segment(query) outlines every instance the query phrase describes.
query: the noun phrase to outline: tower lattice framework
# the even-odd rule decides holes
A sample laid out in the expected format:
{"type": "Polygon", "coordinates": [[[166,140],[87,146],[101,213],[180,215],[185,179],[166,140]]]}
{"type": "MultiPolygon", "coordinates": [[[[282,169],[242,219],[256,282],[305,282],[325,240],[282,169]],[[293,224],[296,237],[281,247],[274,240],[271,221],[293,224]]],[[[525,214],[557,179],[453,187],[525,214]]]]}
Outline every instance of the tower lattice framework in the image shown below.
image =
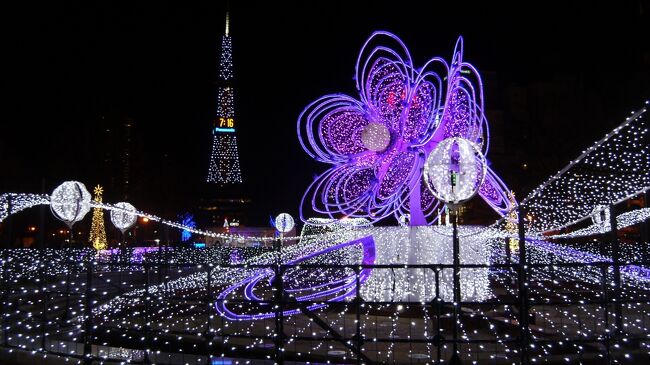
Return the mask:
{"type": "Polygon", "coordinates": [[[229,33],[229,15],[226,13],[226,24],[225,33],[222,40],[221,54],[219,68],[219,83],[217,98],[217,111],[212,130],[213,138],[212,150],[210,158],[207,182],[222,184],[237,184],[242,183],[236,132],[236,123],[234,105],[233,71],[232,56],[232,40],[229,33]]]}

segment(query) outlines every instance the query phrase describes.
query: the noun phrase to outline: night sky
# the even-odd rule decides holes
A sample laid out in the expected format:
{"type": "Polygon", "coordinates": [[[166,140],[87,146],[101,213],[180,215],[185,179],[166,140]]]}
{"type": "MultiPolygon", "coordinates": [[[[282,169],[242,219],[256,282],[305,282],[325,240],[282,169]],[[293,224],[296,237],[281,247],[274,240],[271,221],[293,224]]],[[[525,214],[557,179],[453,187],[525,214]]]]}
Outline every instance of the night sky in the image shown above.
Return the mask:
{"type": "MultiPolygon", "coordinates": [[[[284,211],[296,214],[300,198],[315,173],[323,172],[327,166],[313,162],[300,148],[296,134],[296,119],[306,104],[327,93],[341,92],[356,96],[353,79],[355,59],[365,39],[375,30],[393,31],[405,42],[418,65],[435,55],[450,59],[457,35],[465,37],[465,59],[474,64],[484,76],[486,103],[496,146],[494,155],[488,155],[495,168],[521,197],[616,125],[650,95],[650,1],[613,2],[609,4],[537,2],[537,6],[517,8],[487,2],[473,7],[464,2],[421,2],[336,1],[283,3],[276,1],[245,2],[233,1],[230,5],[235,70],[236,106],[241,165],[248,195],[253,199],[250,224],[266,224],[269,216],[284,211]]],[[[103,140],[101,130],[128,117],[133,123],[130,203],[141,209],[167,217],[196,209],[198,199],[205,193],[212,124],[216,107],[216,86],[219,45],[224,29],[226,3],[219,1],[168,5],[155,2],[128,2],[118,5],[108,2],[75,4],[60,2],[4,10],[3,81],[5,91],[0,112],[0,192],[40,192],[43,184],[47,193],[64,180],[77,179],[89,186],[110,183],[101,166],[104,149],[113,142],[103,140]]],[[[118,199],[118,193],[107,191],[107,201],[118,199]]]]}

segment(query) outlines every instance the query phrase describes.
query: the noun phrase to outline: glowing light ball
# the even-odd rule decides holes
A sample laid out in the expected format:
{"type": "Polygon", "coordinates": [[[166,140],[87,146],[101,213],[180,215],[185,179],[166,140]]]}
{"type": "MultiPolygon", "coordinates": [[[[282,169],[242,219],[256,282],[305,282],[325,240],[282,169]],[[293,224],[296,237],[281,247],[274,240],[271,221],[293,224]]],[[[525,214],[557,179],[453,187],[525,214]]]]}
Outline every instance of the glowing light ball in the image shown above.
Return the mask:
{"type": "Polygon", "coordinates": [[[599,227],[600,233],[605,233],[611,229],[610,218],[610,211],[609,207],[602,205],[597,205],[593,210],[591,215],[591,219],[594,225],[599,227]]]}
{"type": "Polygon", "coordinates": [[[375,152],[380,152],[385,150],[388,146],[390,142],[390,134],[386,126],[382,124],[378,123],[370,123],[364,127],[362,131],[361,138],[363,145],[368,149],[375,152]]]}
{"type": "Polygon", "coordinates": [[[70,228],[75,223],[83,219],[90,209],[91,196],[83,183],[75,181],[66,181],[57,187],[52,193],[50,197],[50,208],[55,217],[66,223],[70,228]]]}
{"type": "Polygon", "coordinates": [[[280,213],[275,219],[275,226],[278,231],[284,233],[290,232],[293,228],[295,224],[293,217],[287,213],[280,213]]]}
{"type": "Polygon", "coordinates": [[[120,229],[123,233],[135,224],[137,219],[136,210],[134,206],[129,203],[125,202],[117,202],[114,206],[122,209],[117,209],[111,210],[110,217],[112,222],[116,228],[120,229]]]}
{"type": "Polygon", "coordinates": [[[444,140],[438,144],[434,150],[429,154],[424,167],[425,180],[430,191],[440,200],[449,204],[458,204],[468,200],[474,196],[482,184],[486,174],[486,161],[479,149],[475,144],[466,139],[458,137],[453,137],[444,140]]]}
{"type": "Polygon", "coordinates": [[[598,225],[609,224],[610,216],[610,212],[609,207],[602,205],[598,205],[596,206],[595,206],[592,212],[591,217],[593,224],[598,225]]]}
{"type": "Polygon", "coordinates": [[[400,226],[408,226],[410,221],[410,214],[406,213],[408,214],[402,214],[398,219],[400,226]]]}

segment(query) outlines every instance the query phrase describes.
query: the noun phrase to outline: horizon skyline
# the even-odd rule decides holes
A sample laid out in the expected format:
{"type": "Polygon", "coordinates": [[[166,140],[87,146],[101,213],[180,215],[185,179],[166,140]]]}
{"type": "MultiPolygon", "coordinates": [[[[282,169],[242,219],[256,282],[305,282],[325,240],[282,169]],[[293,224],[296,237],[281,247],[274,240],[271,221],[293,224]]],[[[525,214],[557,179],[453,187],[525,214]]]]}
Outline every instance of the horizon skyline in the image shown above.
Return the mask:
{"type": "MultiPolygon", "coordinates": [[[[102,152],[88,135],[97,134],[96,121],[103,115],[119,124],[124,115],[133,121],[135,183],[139,193],[134,204],[163,214],[187,209],[196,198],[204,158],[210,145],[201,139],[211,122],[215,103],[213,80],[217,78],[218,38],[224,33],[223,20],[225,9],[219,7],[167,8],[161,5],[157,14],[146,16],[109,7],[94,10],[104,16],[103,27],[88,35],[61,28],[42,40],[55,39],[57,32],[70,33],[67,47],[78,44],[78,38],[92,40],[96,35],[114,50],[131,50],[135,56],[127,59],[87,44],[91,53],[111,55],[108,60],[86,56],[45,77],[33,76],[46,86],[61,90],[57,93],[40,92],[24,87],[30,83],[21,78],[34,61],[16,67],[17,88],[11,99],[13,120],[48,120],[34,116],[44,113],[59,123],[46,123],[36,128],[26,122],[5,124],[0,143],[5,167],[0,185],[3,190],[14,191],[22,187],[40,190],[40,177],[48,176],[46,184],[52,188],[63,179],[98,176],[96,165],[102,152]],[[135,23],[139,19],[163,34],[177,34],[138,51],[140,42],[155,32],[142,25],[129,30],[119,25],[125,22],[135,23]],[[165,44],[175,49],[170,60],[160,65],[151,62],[165,44]],[[108,72],[103,84],[83,76],[92,70],[108,72]],[[21,139],[6,138],[15,135],[32,135],[26,150],[21,139]],[[27,107],[32,99],[45,104],[39,110],[27,107]],[[185,24],[180,30],[159,28],[166,24],[185,24]],[[166,70],[169,76],[161,80],[159,70],[166,70]],[[195,19],[190,27],[186,19],[195,19]],[[164,204],[156,196],[165,196],[164,204]]],[[[303,21],[320,47],[302,41],[293,51],[290,46],[303,37],[280,31],[293,24],[278,22],[234,8],[229,11],[235,19],[231,26],[235,44],[235,72],[242,76],[236,85],[239,94],[235,96],[240,122],[240,158],[244,166],[244,180],[250,180],[256,222],[265,222],[274,209],[297,210],[297,202],[314,175],[323,172],[326,166],[310,160],[298,145],[294,127],[299,113],[313,98],[331,91],[339,91],[356,96],[351,78],[358,49],[369,33],[362,29],[351,35],[344,26],[360,9],[341,9],[338,3],[303,21]],[[273,44],[265,41],[276,37],[251,31],[250,24],[258,24],[263,29],[273,23],[286,42],[273,44]],[[258,150],[269,150],[261,156],[271,155],[272,163],[261,160],[258,150]],[[265,67],[277,71],[269,74],[260,68],[260,60],[265,67]],[[331,21],[339,16],[340,28],[331,21]]],[[[504,170],[504,179],[520,195],[563,165],[559,158],[575,155],[597,137],[621,121],[626,113],[642,103],[644,95],[624,106],[623,100],[646,80],[649,74],[643,67],[648,48],[628,49],[640,63],[638,67],[625,60],[633,74],[610,81],[633,87],[591,87],[590,80],[579,78],[606,61],[575,70],[541,59],[519,66],[503,52],[505,44],[482,42],[501,30],[487,30],[485,35],[476,32],[481,26],[468,23],[465,30],[468,59],[485,75],[486,105],[489,123],[495,123],[495,143],[504,147],[502,153],[508,160],[492,157],[490,162],[504,170]],[[550,138],[552,127],[566,126],[567,144],[550,148],[541,141],[550,138]],[[530,73],[541,66],[549,75],[530,73]],[[538,156],[548,156],[548,161],[540,162],[538,156]],[[528,115],[517,115],[523,109],[528,115]]],[[[404,28],[404,32],[395,31],[413,51],[416,61],[435,54],[450,55],[454,38],[442,34],[432,41],[415,22],[407,21],[398,22],[393,14],[376,11],[376,19],[366,21],[361,28],[404,28]],[[434,51],[432,45],[447,51],[434,51]]],[[[86,52],[59,53],[64,47],[58,52],[45,52],[58,62],[42,64],[47,70],[86,52]]],[[[562,55],[571,42],[552,37],[556,56],[562,55]]],[[[283,16],[283,8],[272,8],[268,14],[283,16]]],[[[475,8],[466,14],[470,18],[480,16],[475,8]]],[[[69,20],[86,22],[85,18],[67,15],[69,20]]],[[[623,49],[635,39],[624,39],[623,49]]],[[[639,14],[639,25],[647,14],[639,14]]],[[[55,43],[48,47],[53,51],[59,47],[55,43]]],[[[610,75],[617,75],[612,63],[610,75]]],[[[86,184],[107,183],[86,180],[86,184]]],[[[560,28],[570,26],[559,21],[560,28]]],[[[509,46],[524,46],[515,42],[509,46]]]]}

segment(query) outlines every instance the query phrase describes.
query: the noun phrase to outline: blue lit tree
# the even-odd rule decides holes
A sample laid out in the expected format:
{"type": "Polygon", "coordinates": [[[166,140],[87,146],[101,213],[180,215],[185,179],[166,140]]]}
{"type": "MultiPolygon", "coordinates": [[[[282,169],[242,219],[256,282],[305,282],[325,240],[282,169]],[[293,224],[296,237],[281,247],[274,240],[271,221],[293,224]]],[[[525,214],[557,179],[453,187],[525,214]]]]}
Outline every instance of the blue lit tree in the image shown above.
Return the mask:
{"type": "MultiPolygon", "coordinates": [[[[188,213],[183,213],[185,214],[179,215],[179,219],[181,220],[181,224],[188,227],[195,228],[196,226],[196,222],[194,221],[194,217],[192,214],[188,213]]],[[[192,236],[192,232],[188,230],[183,230],[181,236],[181,241],[183,242],[187,242],[192,236]]]]}

